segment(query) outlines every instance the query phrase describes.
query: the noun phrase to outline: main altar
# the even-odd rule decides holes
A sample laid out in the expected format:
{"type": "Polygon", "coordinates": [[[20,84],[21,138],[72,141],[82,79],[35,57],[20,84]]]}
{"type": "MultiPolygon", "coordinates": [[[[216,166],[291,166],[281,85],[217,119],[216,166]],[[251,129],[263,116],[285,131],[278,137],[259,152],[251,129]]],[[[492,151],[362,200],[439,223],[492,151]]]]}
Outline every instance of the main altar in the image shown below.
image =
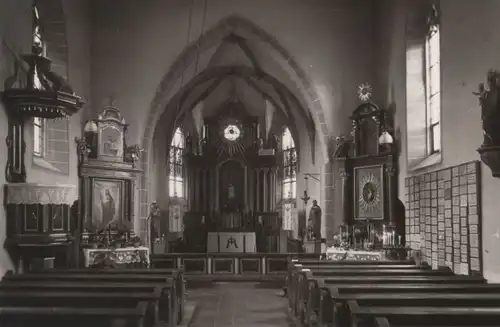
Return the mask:
{"type": "MultiPolygon", "coordinates": [[[[183,177],[187,180],[184,200],[170,197],[169,220],[182,220],[183,230],[182,237],[169,245],[172,252],[222,253],[286,252],[287,236],[282,229],[281,219],[276,205],[280,198],[278,172],[280,160],[278,142],[273,130],[278,133],[280,126],[264,128],[260,123],[260,117],[251,115],[242,102],[234,97],[222,104],[217,111],[203,117],[199,130],[185,131],[185,145],[181,154],[184,166],[183,177]]],[[[170,157],[177,157],[180,150],[172,146],[170,157]]]]}

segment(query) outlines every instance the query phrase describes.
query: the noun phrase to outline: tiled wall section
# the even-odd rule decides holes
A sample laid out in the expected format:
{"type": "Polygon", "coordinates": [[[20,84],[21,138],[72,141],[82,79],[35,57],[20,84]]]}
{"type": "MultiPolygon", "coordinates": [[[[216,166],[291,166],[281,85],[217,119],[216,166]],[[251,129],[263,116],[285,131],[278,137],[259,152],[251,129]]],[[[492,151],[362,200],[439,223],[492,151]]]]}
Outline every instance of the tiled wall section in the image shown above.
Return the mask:
{"type": "Polygon", "coordinates": [[[406,218],[406,232],[411,248],[422,250],[422,259],[436,268],[440,266],[449,266],[456,274],[469,274],[482,273],[481,243],[480,232],[481,228],[480,195],[480,165],[478,161],[474,161],[449,168],[416,176],[405,178],[406,218]]]}

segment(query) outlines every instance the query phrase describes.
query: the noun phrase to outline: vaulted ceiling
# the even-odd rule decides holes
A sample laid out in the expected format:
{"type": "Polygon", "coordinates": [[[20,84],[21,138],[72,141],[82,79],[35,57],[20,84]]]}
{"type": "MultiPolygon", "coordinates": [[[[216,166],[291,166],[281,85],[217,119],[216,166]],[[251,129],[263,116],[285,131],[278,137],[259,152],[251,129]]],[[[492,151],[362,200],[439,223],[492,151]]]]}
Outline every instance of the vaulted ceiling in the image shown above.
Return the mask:
{"type": "Polygon", "coordinates": [[[170,122],[169,130],[173,131],[175,126],[181,124],[190,124],[192,119],[191,111],[198,103],[203,102],[203,116],[211,116],[217,114],[217,110],[229,99],[236,99],[243,104],[250,114],[256,116],[263,116],[266,108],[266,99],[275,109],[275,117],[291,128],[294,138],[299,139],[299,130],[296,122],[300,122],[300,130],[305,128],[312,142],[314,142],[314,124],[312,115],[299,100],[288,86],[295,84],[274,58],[269,46],[261,42],[252,41],[233,33],[229,33],[210,48],[203,51],[197,51],[191,79],[186,75],[182,77],[183,86],[168,103],[162,117],[166,122],[170,122]]]}

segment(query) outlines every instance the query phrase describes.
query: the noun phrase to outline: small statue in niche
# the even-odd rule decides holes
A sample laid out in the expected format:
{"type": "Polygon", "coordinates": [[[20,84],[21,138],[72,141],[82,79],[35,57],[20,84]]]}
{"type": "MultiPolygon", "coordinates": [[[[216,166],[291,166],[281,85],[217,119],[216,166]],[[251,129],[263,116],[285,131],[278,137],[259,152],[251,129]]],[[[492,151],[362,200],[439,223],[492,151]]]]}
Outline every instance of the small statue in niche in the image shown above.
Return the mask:
{"type": "Polygon", "coordinates": [[[309,215],[306,232],[306,239],[310,241],[310,240],[314,240],[322,238],[321,237],[321,221],[322,211],[320,206],[318,205],[316,200],[313,200],[311,209],[310,210],[309,215]]]}
{"type": "Polygon", "coordinates": [[[236,196],[235,192],[235,188],[233,184],[229,184],[228,187],[228,199],[231,200],[235,198],[236,196]]]}
{"type": "Polygon", "coordinates": [[[499,96],[500,86],[499,80],[500,74],[497,70],[489,70],[487,76],[487,82],[489,90],[486,90],[484,83],[479,84],[478,92],[473,93],[478,96],[482,110],[483,131],[484,137],[483,146],[489,146],[500,145],[500,100],[499,96]]]}
{"type": "Polygon", "coordinates": [[[191,133],[187,133],[186,140],[186,147],[185,149],[187,153],[192,153],[193,150],[192,145],[192,138],[190,134],[191,133]]]}
{"type": "Polygon", "coordinates": [[[275,135],[277,134],[272,133],[268,141],[270,150],[271,149],[275,149],[273,150],[278,151],[278,143],[279,141],[277,136],[275,135]]]}

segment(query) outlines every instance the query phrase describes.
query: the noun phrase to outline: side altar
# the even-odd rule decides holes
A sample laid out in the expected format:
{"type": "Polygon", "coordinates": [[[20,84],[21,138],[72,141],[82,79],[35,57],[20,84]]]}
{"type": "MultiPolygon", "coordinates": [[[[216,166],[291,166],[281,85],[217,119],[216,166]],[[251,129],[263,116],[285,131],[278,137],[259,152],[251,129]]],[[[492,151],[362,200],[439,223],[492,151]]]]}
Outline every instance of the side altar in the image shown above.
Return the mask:
{"type": "Polygon", "coordinates": [[[88,266],[112,266],[125,263],[140,263],[147,267],[149,254],[140,249],[144,244],[134,233],[133,229],[134,215],[134,196],[137,174],[141,171],[135,167],[141,151],[137,145],[127,147],[126,138],[127,124],[118,109],[111,103],[94,119],[90,120],[84,125],[83,138],[77,139],[79,159],[79,194],[77,239],[80,250],[74,256],[78,258],[83,252],[83,259],[76,259],[79,263],[88,266]]]}

